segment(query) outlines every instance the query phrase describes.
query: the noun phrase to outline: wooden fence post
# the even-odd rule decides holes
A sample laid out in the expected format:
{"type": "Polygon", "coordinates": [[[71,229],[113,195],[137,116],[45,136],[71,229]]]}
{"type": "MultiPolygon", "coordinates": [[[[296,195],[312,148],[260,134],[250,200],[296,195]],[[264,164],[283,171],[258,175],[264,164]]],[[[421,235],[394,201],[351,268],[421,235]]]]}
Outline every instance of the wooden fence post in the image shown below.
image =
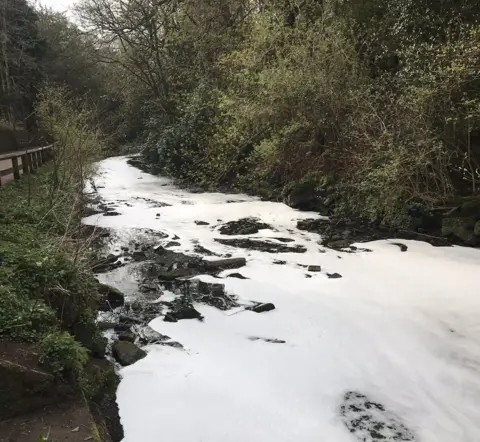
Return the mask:
{"type": "Polygon", "coordinates": [[[13,167],[14,179],[20,179],[20,171],[19,167],[18,158],[17,156],[13,157],[12,158],[12,163],[13,167]]]}

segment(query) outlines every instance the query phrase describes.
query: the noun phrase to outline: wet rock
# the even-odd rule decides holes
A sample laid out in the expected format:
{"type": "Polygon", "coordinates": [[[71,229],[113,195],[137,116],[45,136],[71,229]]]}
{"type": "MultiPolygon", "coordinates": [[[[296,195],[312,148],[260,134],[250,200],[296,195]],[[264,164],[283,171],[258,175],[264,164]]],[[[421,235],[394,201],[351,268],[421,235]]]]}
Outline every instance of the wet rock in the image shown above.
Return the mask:
{"type": "Polygon", "coordinates": [[[178,268],[171,270],[160,270],[158,274],[158,279],[161,281],[173,281],[180,278],[185,278],[195,276],[202,272],[195,268],[178,268]]]}
{"type": "Polygon", "coordinates": [[[102,336],[99,330],[95,328],[94,324],[90,323],[86,323],[82,321],[83,322],[77,322],[73,327],[73,334],[78,342],[89,351],[92,356],[96,358],[102,358],[106,355],[107,339],[102,336]]]}
{"type": "Polygon", "coordinates": [[[338,273],[327,273],[328,278],[331,279],[338,279],[343,278],[341,277],[343,276],[338,273]]]}
{"type": "Polygon", "coordinates": [[[205,226],[210,225],[210,223],[203,221],[195,221],[195,224],[199,226],[205,226]]]}
{"type": "Polygon", "coordinates": [[[265,342],[277,344],[281,344],[286,343],[286,341],[277,339],[267,338],[262,338],[253,336],[248,338],[248,339],[252,341],[256,341],[260,340],[265,342]]]}
{"type": "Polygon", "coordinates": [[[166,341],[161,344],[175,348],[183,349],[184,348],[183,345],[176,341],[166,341]]]}
{"type": "Polygon", "coordinates": [[[275,260],[274,259],[273,264],[278,265],[286,265],[287,263],[286,261],[282,260],[275,260]]]}
{"type": "Polygon", "coordinates": [[[312,278],[312,275],[308,274],[305,274],[305,277],[309,279],[312,278]]]}
{"type": "Polygon", "coordinates": [[[392,245],[398,246],[400,248],[401,252],[405,252],[409,249],[408,248],[405,244],[394,242],[392,242],[392,245]]]}
{"type": "Polygon", "coordinates": [[[168,248],[181,246],[181,243],[180,243],[176,241],[172,241],[168,242],[165,246],[165,248],[168,248]]]}
{"type": "MultiPolygon", "coordinates": [[[[342,239],[344,240],[339,240],[331,241],[326,244],[327,246],[328,247],[337,250],[339,250],[350,247],[351,241],[346,239],[342,239]]],[[[353,249],[351,250],[355,250],[357,249],[353,249]]]]}
{"type": "Polygon", "coordinates": [[[126,324],[115,324],[114,329],[115,333],[131,332],[131,326],[126,324]]]}
{"type": "Polygon", "coordinates": [[[216,283],[208,283],[203,281],[199,281],[198,284],[198,288],[200,293],[203,294],[210,294],[214,296],[223,296],[225,293],[225,286],[224,284],[216,283]]]}
{"type": "Polygon", "coordinates": [[[105,272],[114,268],[115,268],[116,264],[118,261],[119,255],[111,254],[110,254],[105,257],[100,258],[92,267],[92,271],[96,273],[100,273],[105,272]]]}
{"type": "Polygon", "coordinates": [[[308,271],[311,272],[321,272],[321,266],[317,265],[309,265],[307,268],[308,271]]]}
{"type": "Polygon", "coordinates": [[[260,230],[265,229],[272,229],[268,224],[262,222],[255,218],[244,218],[239,220],[229,222],[220,227],[219,232],[224,235],[247,235],[256,233],[260,230]]]}
{"type": "Polygon", "coordinates": [[[317,233],[321,233],[331,224],[330,220],[326,219],[304,219],[297,222],[297,229],[317,233]]]}
{"type": "Polygon", "coordinates": [[[276,238],[272,238],[274,239],[281,242],[288,243],[294,242],[295,240],[291,238],[278,237],[274,237],[276,238]]]}
{"type": "Polygon", "coordinates": [[[119,334],[118,339],[121,341],[125,341],[133,343],[135,342],[136,336],[133,332],[123,332],[119,334]]]}
{"type": "Polygon", "coordinates": [[[285,245],[266,241],[262,241],[248,238],[240,239],[220,239],[216,238],[215,241],[225,245],[241,248],[260,251],[270,253],[306,253],[306,248],[299,245],[290,247],[285,245]]]}
{"type": "Polygon", "coordinates": [[[123,366],[128,366],[133,364],[142,358],[146,357],[147,353],[131,342],[118,340],[113,343],[112,350],[112,354],[115,360],[123,366]]]}
{"type": "Polygon", "coordinates": [[[190,306],[183,306],[174,310],[176,311],[169,312],[165,315],[164,320],[166,322],[176,322],[180,320],[189,319],[196,319],[203,320],[203,316],[194,308],[190,306]]]}
{"type": "Polygon", "coordinates": [[[121,324],[131,325],[140,324],[143,322],[141,319],[130,316],[124,315],[120,315],[119,319],[121,324]]]}
{"type": "Polygon", "coordinates": [[[291,207],[299,210],[310,211],[316,211],[323,215],[328,216],[331,211],[333,199],[329,197],[329,193],[325,188],[321,186],[318,180],[305,176],[302,180],[290,183],[283,189],[282,193],[284,198],[284,202],[291,207]]]}
{"type": "Polygon", "coordinates": [[[400,420],[396,415],[389,411],[382,405],[371,400],[366,396],[357,392],[347,392],[344,397],[343,403],[340,408],[340,416],[345,425],[352,435],[360,442],[376,442],[380,441],[389,442],[414,442],[415,438],[413,434],[400,420]]]}
{"type": "Polygon", "coordinates": [[[251,307],[247,307],[246,310],[250,310],[257,313],[261,313],[270,311],[275,309],[275,305],[272,303],[266,303],[262,304],[259,304],[251,307]]]}
{"type": "Polygon", "coordinates": [[[202,255],[209,256],[219,256],[219,255],[213,252],[198,244],[194,246],[194,252],[202,255]]]}
{"type": "MultiPolygon", "coordinates": [[[[153,329],[149,325],[139,330],[138,335],[139,341],[142,345],[163,343],[165,341],[170,339],[170,337],[166,335],[161,334],[153,329]]],[[[172,321],[175,322],[177,321],[172,321]]]]}
{"type": "Polygon", "coordinates": [[[228,278],[234,278],[246,280],[244,279],[250,279],[246,277],[239,273],[233,273],[225,276],[228,278]]]}
{"type": "Polygon", "coordinates": [[[136,261],[140,261],[146,259],[146,255],[145,251],[134,251],[132,254],[132,258],[136,261]]]}
{"type": "Polygon", "coordinates": [[[114,216],[118,216],[122,214],[116,211],[113,210],[111,211],[106,212],[102,215],[105,216],[112,217],[114,216]]]}
{"type": "Polygon", "coordinates": [[[108,311],[123,306],[125,297],[123,293],[119,290],[109,285],[105,284],[100,284],[98,290],[99,294],[101,295],[99,303],[99,311],[108,311]]]}
{"type": "Polygon", "coordinates": [[[97,322],[97,328],[100,330],[107,330],[114,329],[117,325],[117,323],[113,322],[104,321],[101,321],[97,322]]]}
{"type": "Polygon", "coordinates": [[[123,246],[121,248],[122,251],[127,252],[129,251],[129,247],[123,246]]]}
{"type": "Polygon", "coordinates": [[[216,271],[230,269],[238,268],[242,267],[246,265],[246,258],[225,258],[227,259],[214,260],[210,261],[204,260],[203,263],[207,270],[216,271]]]}

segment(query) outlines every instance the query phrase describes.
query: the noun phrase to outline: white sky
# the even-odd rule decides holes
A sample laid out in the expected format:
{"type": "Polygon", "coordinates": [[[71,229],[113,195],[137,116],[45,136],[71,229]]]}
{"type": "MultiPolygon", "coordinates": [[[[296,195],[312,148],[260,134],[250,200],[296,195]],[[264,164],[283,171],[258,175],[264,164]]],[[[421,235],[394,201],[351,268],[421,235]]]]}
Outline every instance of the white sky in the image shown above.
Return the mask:
{"type": "Polygon", "coordinates": [[[57,11],[61,12],[65,12],[73,5],[76,0],[37,0],[36,2],[41,4],[52,8],[57,11]]]}

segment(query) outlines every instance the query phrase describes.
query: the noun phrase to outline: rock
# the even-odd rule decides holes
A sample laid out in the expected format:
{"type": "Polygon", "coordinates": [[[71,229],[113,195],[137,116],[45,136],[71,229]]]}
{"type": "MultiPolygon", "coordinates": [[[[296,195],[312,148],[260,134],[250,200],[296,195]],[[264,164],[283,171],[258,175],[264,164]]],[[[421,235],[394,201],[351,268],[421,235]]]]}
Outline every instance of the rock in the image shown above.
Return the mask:
{"type": "Polygon", "coordinates": [[[198,244],[197,243],[194,247],[194,252],[200,254],[207,256],[219,256],[219,255],[213,252],[198,244]]]}
{"type": "Polygon", "coordinates": [[[330,274],[332,273],[327,273],[328,278],[333,279],[337,279],[342,278],[342,275],[338,274],[340,273],[336,273],[330,274]]]}
{"type": "Polygon", "coordinates": [[[405,252],[409,249],[408,248],[405,244],[394,242],[391,244],[398,246],[400,248],[401,252],[405,252]]]}
{"type": "Polygon", "coordinates": [[[199,281],[198,284],[198,288],[200,293],[205,294],[210,294],[213,296],[223,296],[225,293],[225,286],[224,284],[214,283],[208,283],[203,281],[199,281]]]}
{"type": "Polygon", "coordinates": [[[132,258],[136,261],[138,261],[146,259],[146,255],[145,251],[134,251],[132,254],[132,258]]]}
{"type": "Polygon", "coordinates": [[[131,328],[129,325],[125,324],[115,324],[114,329],[115,333],[131,332],[131,328]]]}
{"type": "Polygon", "coordinates": [[[295,240],[291,238],[278,237],[274,237],[276,238],[272,238],[274,239],[281,242],[288,243],[294,242],[295,240]]]}
{"type": "Polygon", "coordinates": [[[97,328],[100,330],[107,330],[114,329],[117,325],[117,323],[105,321],[99,321],[97,324],[97,328]]]}
{"type": "Polygon", "coordinates": [[[262,338],[253,336],[248,338],[248,339],[252,341],[257,341],[259,340],[270,343],[281,344],[286,343],[286,341],[277,339],[269,338],[262,338]]]}
{"type": "Polygon", "coordinates": [[[261,304],[251,307],[249,307],[245,310],[250,310],[257,313],[261,313],[270,311],[275,309],[275,307],[273,303],[263,303],[265,304],[261,304]]]}
{"type": "MultiPolygon", "coordinates": [[[[140,342],[144,345],[148,344],[161,343],[165,341],[170,339],[170,337],[166,335],[161,334],[154,330],[150,326],[146,326],[140,330],[138,334],[140,342]]],[[[172,321],[175,322],[177,321],[172,321]]]]}
{"type": "Polygon", "coordinates": [[[116,211],[112,210],[107,212],[106,211],[103,215],[103,216],[107,216],[111,217],[114,216],[118,216],[122,214],[116,211]]]}
{"type": "Polygon", "coordinates": [[[194,276],[200,274],[201,270],[194,268],[179,268],[172,270],[160,270],[158,274],[158,279],[161,281],[173,281],[180,278],[185,278],[194,276]]]}
{"type": "Polygon", "coordinates": [[[125,341],[129,342],[134,343],[136,338],[135,334],[132,332],[123,332],[119,334],[118,339],[121,341],[125,341]]]}
{"type": "Polygon", "coordinates": [[[165,248],[175,247],[182,246],[180,245],[182,244],[177,241],[172,241],[168,242],[165,246],[165,248]]]}
{"type": "Polygon", "coordinates": [[[160,213],[158,213],[157,212],[156,217],[160,217],[160,213]]]}
{"type": "Polygon", "coordinates": [[[195,221],[195,224],[201,226],[205,226],[210,225],[210,223],[203,221],[195,221]]]}
{"type": "Polygon", "coordinates": [[[129,251],[129,247],[123,246],[121,248],[122,251],[128,252],[129,251]]]}
{"type": "Polygon", "coordinates": [[[204,265],[207,270],[216,271],[228,269],[240,268],[246,265],[246,258],[225,258],[227,259],[213,260],[211,261],[203,260],[204,265]]]}
{"type": "Polygon", "coordinates": [[[350,432],[358,441],[367,442],[385,441],[386,442],[414,442],[415,438],[413,434],[400,420],[397,416],[389,411],[382,405],[371,400],[364,395],[357,392],[347,392],[344,397],[343,403],[340,408],[340,416],[345,425],[350,432]]]}
{"type": "Polygon", "coordinates": [[[304,219],[297,222],[297,229],[312,232],[318,233],[322,233],[327,227],[331,225],[331,221],[327,219],[304,219]]]}
{"type": "Polygon", "coordinates": [[[351,241],[347,240],[338,240],[336,241],[332,241],[327,243],[327,247],[337,250],[342,250],[340,249],[348,248],[350,245],[351,241]]]}
{"type": "Polygon", "coordinates": [[[115,360],[123,366],[128,366],[133,364],[142,358],[146,357],[147,353],[131,342],[118,340],[113,343],[112,350],[112,354],[115,360]]]}
{"type": "Polygon", "coordinates": [[[312,278],[312,275],[308,274],[305,274],[305,277],[309,279],[312,278]]]}
{"type": "Polygon", "coordinates": [[[108,311],[123,306],[125,302],[124,300],[125,298],[124,294],[119,290],[109,285],[105,284],[100,284],[98,290],[101,297],[99,304],[99,311],[108,311]]]}
{"type": "Polygon", "coordinates": [[[275,260],[274,259],[273,264],[278,265],[286,265],[287,262],[283,260],[275,260]]]}
{"type": "Polygon", "coordinates": [[[93,357],[98,358],[102,358],[106,355],[107,339],[103,337],[93,323],[78,322],[74,325],[73,330],[73,334],[76,340],[84,346],[90,352],[93,357]]]}
{"type": "Polygon", "coordinates": [[[457,240],[467,243],[467,245],[473,245],[478,241],[474,232],[476,223],[475,218],[467,217],[469,218],[457,217],[447,217],[442,219],[442,236],[447,237],[452,237],[457,240]]]}
{"type": "Polygon", "coordinates": [[[215,241],[225,245],[241,248],[260,251],[270,253],[306,253],[306,248],[299,245],[290,247],[283,244],[279,244],[277,243],[248,238],[230,239],[223,239],[215,238],[215,241]]]}
{"type": "Polygon", "coordinates": [[[258,233],[259,230],[266,229],[271,229],[271,226],[265,223],[260,222],[257,218],[244,218],[239,220],[235,221],[228,222],[219,228],[219,232],[224,235],[246,235],[251,234],[258,233]]]}
{"type": "Polygon", "coordinates": [[[203,319],[203,317],[197,310],[192,307],[184,307],[179,310],[175,311],[175,313],[174,314],[177,320],[190,319],[203,319]]]}
{"type": "Polygon", "coordinates": [[[114,266],[117,261],[119,257],[118,255],[110,254],[108,256],[100,258],[93,266],[92,269],[95,273],[98,273],[110,270],[114,266]]]}
{"type": "Polygon", "coordinates": [[[246,280],[244,279],[250,279],[244,276],[239,273],[233,273],[225,276],[228,278],[234,278],[246,280]]]}
{"type": "Polygon", "coordinates": [[[169,312],[165,314],[164,318],[164,322],[179,322],[174,313],[170,312],[169,312]]]}
{"type": "Polygon", "coordinates": [[[321,272],[321,266],[317,265],[309,265],[307,269],[310,272],[321,272]]]}
{"type": "Polygon", "coordinates": [[[130,325],[141,324],[143,321],[140,319],[130,316],[124,315],[120,315],[120,322],[123,324],[130,325]]]}

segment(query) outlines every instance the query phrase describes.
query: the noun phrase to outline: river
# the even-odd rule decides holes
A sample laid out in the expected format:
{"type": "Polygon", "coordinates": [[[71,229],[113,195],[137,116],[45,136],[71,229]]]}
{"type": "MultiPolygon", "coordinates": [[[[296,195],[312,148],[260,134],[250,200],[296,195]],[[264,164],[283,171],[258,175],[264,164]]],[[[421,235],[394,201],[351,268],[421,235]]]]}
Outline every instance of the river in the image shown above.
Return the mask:
{"type": "MultiPolygon", "coordinates": [[[[337,251],[321,247],[318,234],[297,230],[296,224],[299,219],[318,217],[315,213],[298,212],[284,205],[237,194],[193,193],[174,187],[170,179],[149,175],[127,164],[127,158],[115,157],[100,162],[95,183],[103,202],[114,204],[119,216],[92,215],[83,222],[111,229],[115,234],[112,251],[136,238],[149,236],[160,245],[173,241],[171,250],[194,255],[200,246],[219,256],[246,257],[247,266],[234,270],[247,279],[225,277],[231,270],[220,273],[221,280],[205,274],[194,278],[225,285],[226,292],[243,306],[252,301],[275,304],[276,309],[259,314],[241,307],[223,310],[201,303],[194,305],[204,318],[165,322],[162,315],[152,320],[150,327],[182,344],[183,348],[161,345],[147,345],[147,357],[119,371],[122,378],[118,391],[118,401],[126,442],[348,442],[365,441],[472,442],[480,441],[480,250],[459,247],[437,248],[423,242],[401,241],[409,249],[405,252],[388,240],[358,245],[370,251],[337,251]],[[252,216],[271,226],[247,237],[307,250],[302,253],[271,253],[218,243],[220,225],[252,216]]],[[[139,294],[134,261],[98,277],[122,290],[131,301],[139,294]]],[[[173,299],[179,294],[160,290],[156,302],[173,299]]]]}

